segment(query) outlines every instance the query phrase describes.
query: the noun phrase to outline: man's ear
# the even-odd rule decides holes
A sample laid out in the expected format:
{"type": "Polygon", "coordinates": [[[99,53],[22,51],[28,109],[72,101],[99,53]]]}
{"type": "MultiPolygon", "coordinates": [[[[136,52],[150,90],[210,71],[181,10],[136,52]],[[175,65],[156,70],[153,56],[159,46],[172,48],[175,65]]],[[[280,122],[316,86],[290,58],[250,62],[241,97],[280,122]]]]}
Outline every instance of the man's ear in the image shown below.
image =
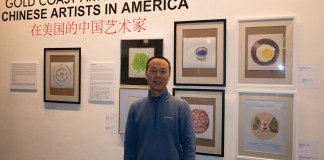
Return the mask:
{"type": "Polygon", "coordinates": [[[145,78],[147,81],[147,75],[145,71],[145,78]]]}

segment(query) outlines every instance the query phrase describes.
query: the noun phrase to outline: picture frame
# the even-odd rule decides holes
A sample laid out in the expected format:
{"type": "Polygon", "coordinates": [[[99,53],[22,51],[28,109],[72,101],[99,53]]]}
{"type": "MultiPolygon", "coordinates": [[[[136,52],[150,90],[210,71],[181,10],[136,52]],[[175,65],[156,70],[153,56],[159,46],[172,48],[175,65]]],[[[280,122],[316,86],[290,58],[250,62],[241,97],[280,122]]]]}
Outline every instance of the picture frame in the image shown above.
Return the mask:
{"type": "Polygon", "coordinates": [[[174,85],[193,86],[226,86],[226,19],[212,19],[210,20],[182,21],[178,21],[174,22],[174,81],[174,85]]]}
{"type": "Polygon", "coordinates": [[[210,89],[195,89],[173,88],[173,94],[174,96],[185,100],[189,103],[192,113],[194,124],[196,139],[196,153],[202,155],[208,155],[213,156],[224,157],[224,122],[225,110],[224,106],[225,102],[225,97],[224,90],[210,89]]]}
{"type": "Polygon", "coordinates": [[[44,102],[72,103],[80,104],[81,96],[80,94],[81,90],[81,48],[44,48],[44,102]]]}
{"type": "Polygon", "coordinates": [[[239,99],[238,116],[237,148],[237,159],[293,159],[294,141],[295,137],[294,132],[294,111],[295,96],[293,92],[254,92],[248,91],[250,92],[239,92],[238,95],[239,99]]]}
{"type": "Polygon", "coordinates": [[[293,74],[294,76],[294,63],[295,59],[294,40],[294,29],[295,17],[281,17],[277,18],[249,19],[242,19],[238,20],[238,58],[238,85],[281,85],[292,86],[294,83],[293,74]]]}
{"type": "Polygon", "coordinates": [[[151,57],[156,56],[162,56],[163,54],[163,39],[135,39],[131,40],[121,40],[121,69],[120,82],[121,84],[130,85],[147,85],[147,83],[145,77],[145,69],[147,60],[151,57]]]}
{"type": "Polygon", "coordinates": [[[119,91],[119,122],[118,131],[120,134],[124,134],[125,132],[126,124],[129,110],[132,103],[145,97],[149,95],[148,94],[149,89],[147,88],[120,88],[119,91]]]}

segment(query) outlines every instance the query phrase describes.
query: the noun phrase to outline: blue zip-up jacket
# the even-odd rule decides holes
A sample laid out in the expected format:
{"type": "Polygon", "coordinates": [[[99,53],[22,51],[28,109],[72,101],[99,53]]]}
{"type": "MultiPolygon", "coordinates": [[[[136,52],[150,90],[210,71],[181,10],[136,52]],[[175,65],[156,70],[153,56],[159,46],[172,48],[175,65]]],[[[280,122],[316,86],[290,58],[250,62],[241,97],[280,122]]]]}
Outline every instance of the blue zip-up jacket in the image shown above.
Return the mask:
{"type": "Polygon", "coordinates": [[[132,104],[129,111],[126,125],[124,147],[124,160],[195,160],[195,136],[191,112],[190,108],[187,102],[179,98],[172,96],[167,90],[157,97],[152,96],[150,92],[148,96],[132,104]]]}

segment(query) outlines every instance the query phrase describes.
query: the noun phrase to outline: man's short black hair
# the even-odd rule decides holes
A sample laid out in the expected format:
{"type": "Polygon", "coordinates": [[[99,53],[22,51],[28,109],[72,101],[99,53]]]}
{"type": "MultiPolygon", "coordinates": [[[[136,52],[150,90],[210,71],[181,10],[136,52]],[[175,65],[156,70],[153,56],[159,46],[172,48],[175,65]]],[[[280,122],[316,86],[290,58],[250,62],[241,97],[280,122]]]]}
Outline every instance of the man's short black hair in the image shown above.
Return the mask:
{"type": "Polygon", "coordinates": [[[152,61],[154,59],[162,59],[166,61],[168,63],[169,67],[169,74],[171,71],[171,65],[168,59],[162,56],[154,56],[150,58],[149,58],[146,65],[146,69],[145,74],[147,72],[148,68],[148,66],[151,60],[152,61]]]}

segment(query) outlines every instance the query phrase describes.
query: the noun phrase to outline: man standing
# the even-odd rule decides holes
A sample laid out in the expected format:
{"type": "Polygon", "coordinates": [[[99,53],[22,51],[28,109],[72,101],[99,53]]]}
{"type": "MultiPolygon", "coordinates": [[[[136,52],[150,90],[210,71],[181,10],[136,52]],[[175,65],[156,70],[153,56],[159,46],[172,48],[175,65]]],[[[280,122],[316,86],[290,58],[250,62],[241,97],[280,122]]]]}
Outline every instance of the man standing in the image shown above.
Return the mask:
{"type": "Polygon", "coordinates": [[[170,95],[166,87],[169,80],[171,67],[170,62],[165,58],[161,56],[149,58],[146,68],[145,77],[150,88],[148,96],[132,104],[129,111],[126,125],[124,147],[124,160],[195,160],[195,136],[192,118],[191,111],[187,102],[183,100],[170,95]]]}

